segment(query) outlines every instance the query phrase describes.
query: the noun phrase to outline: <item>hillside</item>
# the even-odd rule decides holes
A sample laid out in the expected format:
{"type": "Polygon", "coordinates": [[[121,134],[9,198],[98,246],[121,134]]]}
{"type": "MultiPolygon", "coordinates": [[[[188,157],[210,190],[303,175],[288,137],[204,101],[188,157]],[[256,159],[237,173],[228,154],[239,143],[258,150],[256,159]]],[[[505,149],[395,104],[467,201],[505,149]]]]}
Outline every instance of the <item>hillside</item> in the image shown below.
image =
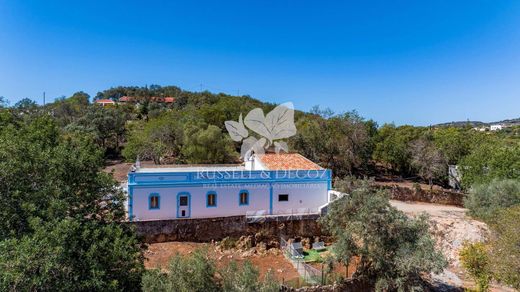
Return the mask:
{"type": "Polygon", "coordinates": [[[489,126],[495,124],[503,124],[511,126],[512,125],[520,125],[520,118],[514,118],[512,119],[507,119],[499,121],[490,122],[474,121],[456,121],[437,124],[433,125],[435,127],[467,127],[465,126],[476,127],[489,126]]]}

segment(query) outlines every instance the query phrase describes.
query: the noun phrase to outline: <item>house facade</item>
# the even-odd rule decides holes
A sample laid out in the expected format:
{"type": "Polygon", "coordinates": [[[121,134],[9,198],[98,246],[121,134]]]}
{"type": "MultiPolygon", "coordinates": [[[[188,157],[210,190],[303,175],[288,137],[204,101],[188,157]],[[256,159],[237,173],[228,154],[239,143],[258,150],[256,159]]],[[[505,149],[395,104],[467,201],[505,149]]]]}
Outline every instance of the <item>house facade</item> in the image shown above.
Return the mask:
{"type": "Polygon", "coordinates": [[[138,168],[128,174],[128,210],[129,220],[137,221],[178,219],[183,218],[206,218],[249,215],[254,216],[271,216],[293,214],[318,214],[323,206],[328,205],[331,186],[331,171],[321,167],[298,154],[273,154],[253,155],[244,165],[234,166],[195,166],[159,168],[138,168]]]}

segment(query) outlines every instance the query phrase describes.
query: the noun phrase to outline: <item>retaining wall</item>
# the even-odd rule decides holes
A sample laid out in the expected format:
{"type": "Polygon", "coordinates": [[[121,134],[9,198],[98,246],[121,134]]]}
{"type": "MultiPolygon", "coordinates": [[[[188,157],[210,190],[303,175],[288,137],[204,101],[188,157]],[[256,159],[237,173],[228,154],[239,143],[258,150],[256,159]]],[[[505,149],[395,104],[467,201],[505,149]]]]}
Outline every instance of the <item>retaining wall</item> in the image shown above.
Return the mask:
{"type": "Polygon", "coordinates": [[[173,241],[181,241],[208,242],[212,240],[221,240],[226,237],[238,237],[246,235],[254,235],[260,232],[265,236],[279,238],[280,236],[291,237],[306,237],[321,236],[322,232],[317,221],[318,215],[304,215],[301,219],[287,218],[270,218],[264,222],[252,223],[247,223],[246,216],[237,216],[213,218],[195,219],[181,219],[167,220],[145,221],[138,221],[130,223],[135,226],[139,235],[144,237],[145,242],[150,243],[173,241]]]}
{"type": "Polygon", "coordinates": [[[411,201],[451,205],[462,207],[463,205],[464,194],[459,192],[455,192],[444,190],[432,190],[416,189],[398,186],[399,185],[386,185],[384,186],[379,186],[380,188],[388,190],[390,194],[391,199],[403,201],[411,201]]]}

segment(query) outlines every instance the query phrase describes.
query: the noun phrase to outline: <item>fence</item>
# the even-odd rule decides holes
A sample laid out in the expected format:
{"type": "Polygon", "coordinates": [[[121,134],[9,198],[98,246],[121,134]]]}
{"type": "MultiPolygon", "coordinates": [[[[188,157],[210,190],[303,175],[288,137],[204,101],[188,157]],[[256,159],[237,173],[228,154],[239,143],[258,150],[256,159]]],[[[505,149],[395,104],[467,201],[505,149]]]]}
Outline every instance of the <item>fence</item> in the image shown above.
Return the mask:
{"type": "Polygon", "coordinates": [[[300,220],[306,218],[310,216],[320,216],[320,209],[316,208],[300,208],[296,209],[292,209],[280,210],[270,215],[268,210],[246,211],[246,219],[248,223],[261,223],[270,220],[286,221],[291,220],[300,220]]]}
{"type": "Polygon", "coordinates": [[[280,241],[280,247],[284,255],[290,260],[292,264],[298,272],[305,282],[312,284],[324,284],[324,275],[323,271],[316,268],[304,262],[304,255],[299,252],[283,238],[281,236],[280,241]]]}

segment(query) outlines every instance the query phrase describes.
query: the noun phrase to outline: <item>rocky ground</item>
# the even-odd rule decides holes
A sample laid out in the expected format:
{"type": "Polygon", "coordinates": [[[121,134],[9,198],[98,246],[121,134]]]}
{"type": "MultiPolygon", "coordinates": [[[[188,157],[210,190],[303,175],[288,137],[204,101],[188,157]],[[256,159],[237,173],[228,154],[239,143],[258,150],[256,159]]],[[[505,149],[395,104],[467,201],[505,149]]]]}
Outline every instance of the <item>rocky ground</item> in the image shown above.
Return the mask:
{"type": "Polygon", "coordinates": [[[275,278],[279,281],[285,283],[298,281],[300,277],[298,273],[291,263],[287,261],[278,248],[271,248],[267,249],[265,244],[260,244],[251,247],[250,238],[245,237],[236,241],[225,243],[233,246],[226,246],[221,242],[205,243],[183,242],[167,242],[150,244],[145,254],[145,267],[149,269],[156,268],[166,270],[171,257],[177,254],[184,255],[188,255],[192,253],[197,249],[206,249],[211,257],[215,260],[217,266],[222,267],[234,261],[240,264],[246,261],[250,261],[259,271],[261,279],[270,270],[275,278]]]}
{"type": "MultiPolygon", "coordinates": [[[[408,202],[396,201],[392,200],[391,204],[398,209],[410,216],[415,216],[422,213],[427,213],[430,217],[430,229],[436,240],[438,246],[443,252],[449,262],[449,267],[440,275],[432,275],[434,281],[457,287],[473,287],[474,284],[464,271],[459,260],[459,253],[465,241],[473,242],[484,241],[489,233],[489,229],[485,223],[472,219],[466,215],[466,209],[460,207],[425,203],[408,202]]],[[[514,291],[494,284],[491,289],[494,291],[514,291]]]]}

